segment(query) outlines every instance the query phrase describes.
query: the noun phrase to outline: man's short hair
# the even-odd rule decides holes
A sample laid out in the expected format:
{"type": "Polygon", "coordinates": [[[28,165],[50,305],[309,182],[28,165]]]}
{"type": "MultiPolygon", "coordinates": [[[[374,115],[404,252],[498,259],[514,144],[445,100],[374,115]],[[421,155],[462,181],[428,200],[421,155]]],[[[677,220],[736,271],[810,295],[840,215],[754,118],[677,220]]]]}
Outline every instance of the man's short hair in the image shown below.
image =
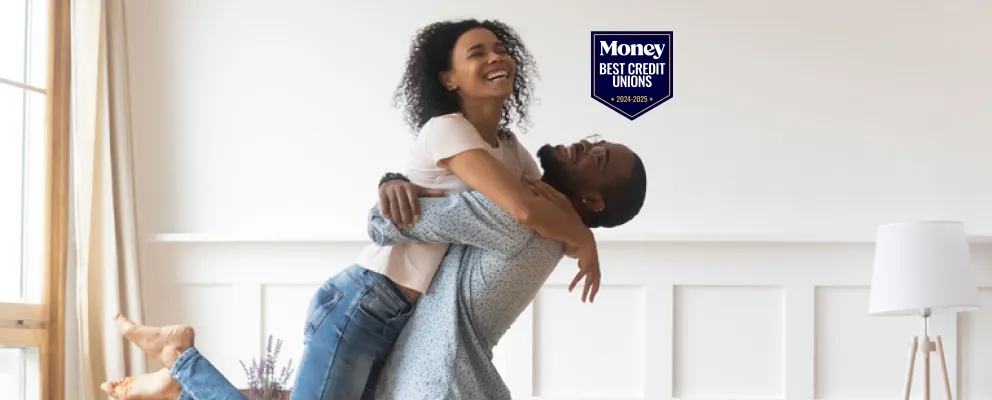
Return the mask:
{"type": "Polygon", "coordinates": [[[603,201],[605,205],[604,211],[592,213],[588,225],[592,228],[600,227],[611,228],[627,223],[637,215],[643,206],[646,194],[646,172],[641,158],[634,154],[634,165],[630,176],[626,179],[619,182],[615,182],[603,191],[603,201]]]}

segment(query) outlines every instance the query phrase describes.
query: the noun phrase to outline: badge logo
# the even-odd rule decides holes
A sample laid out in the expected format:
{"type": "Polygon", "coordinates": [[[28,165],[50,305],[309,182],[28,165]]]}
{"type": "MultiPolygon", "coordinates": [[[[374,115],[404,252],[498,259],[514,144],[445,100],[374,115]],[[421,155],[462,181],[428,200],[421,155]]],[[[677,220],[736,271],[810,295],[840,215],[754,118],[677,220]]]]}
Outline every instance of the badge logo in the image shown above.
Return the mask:
{"type": "Polygon", "coordinates": [[[592,72],[591,97],[632,121],[672,98],[672,48],[673,36],[672,31],[591,31],[592,53],[592,72]]]}

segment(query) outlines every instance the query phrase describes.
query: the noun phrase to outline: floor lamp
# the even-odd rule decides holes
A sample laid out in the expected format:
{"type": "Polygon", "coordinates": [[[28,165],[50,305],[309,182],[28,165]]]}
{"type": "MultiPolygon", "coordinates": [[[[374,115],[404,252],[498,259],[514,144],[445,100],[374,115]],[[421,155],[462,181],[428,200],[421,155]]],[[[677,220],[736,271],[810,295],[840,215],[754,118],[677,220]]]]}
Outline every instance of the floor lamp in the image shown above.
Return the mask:
{"type": "Polygon", "coordinates": [[[963,312],[978,309],[980,304],[975,271],[971,264],[970,249],[962,223],[954,221],[925,221],[888,224],[878,227],[875,249],[868,314],[878,316],[905,316],[912,315],[922,317],[923,329],[922,344],[919,337],[914,336],[912,341],[904,390],[904,400],[909,400],[917,351],[922,357],[923,369],[923,395],[925,400],[930,399],[930,353],[937,352],[946,400],[951,400],[951,389],[946,367],[943,344],[939,333],[934,341],[930,338],[929,319],[933,314],[943,312],[963,312]]]}

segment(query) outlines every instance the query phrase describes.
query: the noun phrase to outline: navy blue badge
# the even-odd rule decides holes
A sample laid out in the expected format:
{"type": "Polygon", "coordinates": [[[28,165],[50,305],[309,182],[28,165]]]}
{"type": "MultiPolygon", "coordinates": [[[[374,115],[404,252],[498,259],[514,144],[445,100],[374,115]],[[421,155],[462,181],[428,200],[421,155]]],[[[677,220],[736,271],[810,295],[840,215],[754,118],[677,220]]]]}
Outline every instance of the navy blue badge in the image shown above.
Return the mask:
{"type": "Polygon", "coordinates": [[[631,120],[633,120],[672,98],[672,31],[592,31],[591,35],[592,45],[592,83],[591,94],[593,98],[631,120]]]}

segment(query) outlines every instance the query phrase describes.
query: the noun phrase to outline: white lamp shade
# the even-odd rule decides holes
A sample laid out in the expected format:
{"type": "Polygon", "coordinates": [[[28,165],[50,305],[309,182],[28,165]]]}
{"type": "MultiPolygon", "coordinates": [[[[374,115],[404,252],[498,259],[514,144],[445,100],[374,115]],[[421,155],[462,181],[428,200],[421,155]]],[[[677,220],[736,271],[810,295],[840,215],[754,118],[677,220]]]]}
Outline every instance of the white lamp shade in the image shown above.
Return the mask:
{"type": "Polygon", "coordinates": [[[969,311],[979,308],[980,304],[975,272],[973,267],[967,237],[962,223],[954,221],[926,221],[922,222],[906,222],[885,225],[878,227],[869,305],[869,314],[886,316],[919,315],[928,308],[932,313],[969,311]]]}

